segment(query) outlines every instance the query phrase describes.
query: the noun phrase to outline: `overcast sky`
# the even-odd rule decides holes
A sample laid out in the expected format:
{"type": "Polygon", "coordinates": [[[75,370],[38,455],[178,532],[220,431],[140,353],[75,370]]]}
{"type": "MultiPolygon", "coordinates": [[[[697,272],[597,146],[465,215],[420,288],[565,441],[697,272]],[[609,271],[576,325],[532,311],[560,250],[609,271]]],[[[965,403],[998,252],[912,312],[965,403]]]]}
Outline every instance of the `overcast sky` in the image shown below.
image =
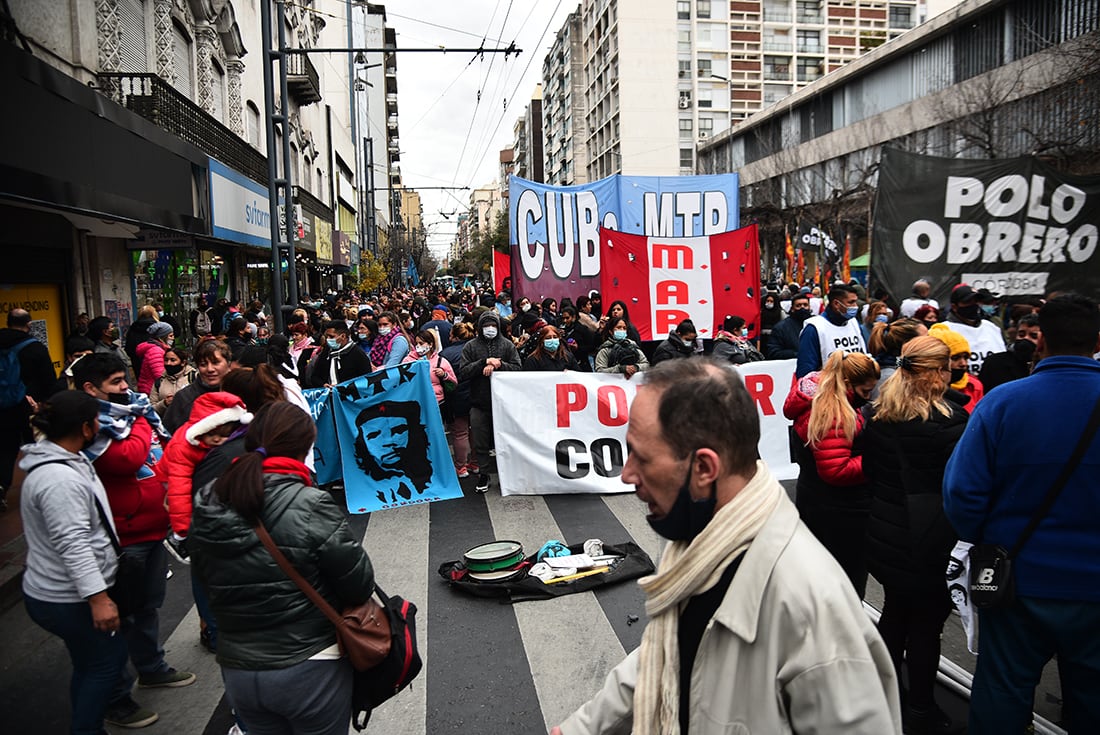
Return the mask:
{"type": "Polygon", "coordinates": [[[403,0],[386,3],[387,23],[396,30],[398,47],[444,46],[450,48],[479,47],[484,37],[486,48],[505,47],[514,41],[521,54],[485,54],[482,59],[468,53],[410,53],[397,55],[401,178],[407,187],[420,190],[430,245],[437,253],[446,249],[456,232],[456,212],[468,207],[469,191],[445,191],[421,189],[430,186],[455,186],[480,187],[497,181],[500,149],[512,146],[514,124],[523,112],[541,76],[543,60],[566,16],[578,6],[577,0],[403,0]]]}

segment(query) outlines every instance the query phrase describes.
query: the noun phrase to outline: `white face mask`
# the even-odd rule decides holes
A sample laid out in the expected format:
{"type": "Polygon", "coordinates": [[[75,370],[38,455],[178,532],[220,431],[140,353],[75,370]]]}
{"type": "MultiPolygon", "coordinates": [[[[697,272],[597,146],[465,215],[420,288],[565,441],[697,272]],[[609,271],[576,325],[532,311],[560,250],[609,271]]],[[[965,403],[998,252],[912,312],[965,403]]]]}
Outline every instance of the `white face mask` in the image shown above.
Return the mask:
{"type": "Polygon", "coordinates": [[[527,303],[525,303],[525,304],[521,306],[521,311],[524,312],[528,312],[531,308],[531,304],[527,303]]]}
{"type": "Polygon", "coordinates": [[[385,327],[379,327],[379,336],[385,336],[389,335],[392,330],[392,327],[387,326],[385,327]]]}
{"type": "Polygon", "coordinates": [[[483,336],[487,339],[492,339],[497,336],[498,332],[496,327],[485,327],[483,330],[483,336]]]}
{"type": "Polygon", "coordinates": [[[422,344],[418,344],[416,347],[416,351],[420,356],[426,355],[430,350],[430,346],[422,344]]]}

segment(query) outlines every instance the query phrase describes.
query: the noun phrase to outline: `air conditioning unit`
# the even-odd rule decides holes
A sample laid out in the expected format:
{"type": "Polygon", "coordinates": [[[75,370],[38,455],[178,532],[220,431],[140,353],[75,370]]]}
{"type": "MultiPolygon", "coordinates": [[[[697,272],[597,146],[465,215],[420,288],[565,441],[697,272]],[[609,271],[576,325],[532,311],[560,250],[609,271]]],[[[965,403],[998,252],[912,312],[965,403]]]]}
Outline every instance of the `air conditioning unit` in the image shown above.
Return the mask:
{"type": "Polygon", "coordinates": [[[700,141],[704,141],[708,139],[710,135],[708,132],[699,132],[698,135],[698,140],[700,141]]]}
{"type": "Polygon", "coordinates": [[[679,109],[690,109],[691,105],[690,98],[686,97],[679,97],[679,109]]]}

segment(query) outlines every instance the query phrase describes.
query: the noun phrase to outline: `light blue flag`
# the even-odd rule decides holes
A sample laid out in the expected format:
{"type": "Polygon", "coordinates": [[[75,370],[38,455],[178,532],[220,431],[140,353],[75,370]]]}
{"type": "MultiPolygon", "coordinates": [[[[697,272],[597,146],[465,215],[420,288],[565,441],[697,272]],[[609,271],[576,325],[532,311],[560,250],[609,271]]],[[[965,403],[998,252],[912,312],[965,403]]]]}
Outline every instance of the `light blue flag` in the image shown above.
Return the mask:
{"type": "Polygon", "coordinates": [[[389,508],[461,497],[462,493],[446,439],[429,372],[431,366],[424,359],[377,371],[337,386],[330,391],[341,458],[348,510],[352,513],[366,513],[389,508]]]}
{"type": "Polygon", "coordinates": [[[330,398],[331,388],[303,389],[304,395],[309,403],[311,412],[316,425],[317,435],[314,447],[314,462],[317,484],[322,485],[338,481],[342,478],[341,458],[332,405],[330,398]]]}

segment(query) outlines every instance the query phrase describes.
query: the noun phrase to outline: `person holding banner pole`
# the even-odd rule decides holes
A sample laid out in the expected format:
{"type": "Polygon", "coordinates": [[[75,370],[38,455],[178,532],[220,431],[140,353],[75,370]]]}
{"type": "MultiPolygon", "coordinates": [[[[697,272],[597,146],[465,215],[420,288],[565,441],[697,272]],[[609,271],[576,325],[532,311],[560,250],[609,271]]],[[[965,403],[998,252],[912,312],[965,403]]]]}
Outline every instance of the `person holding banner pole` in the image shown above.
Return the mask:
{"type": "Polygon", "coordinates": [[[501,317],[496,311],[486,311],[478,318],[478,335],[464,346],[459,371],[460,379],[469,381],[471,406],[470,419],[474,453],[479,469],[475,490],[480,493],[488,492],[490,473],[495,470],[495,459],[491,452],[493,448],[493,426],[491,388],[491,375],[497,370],[522,370],[518,352],[510,339],[501,333],[501,317]]]}

